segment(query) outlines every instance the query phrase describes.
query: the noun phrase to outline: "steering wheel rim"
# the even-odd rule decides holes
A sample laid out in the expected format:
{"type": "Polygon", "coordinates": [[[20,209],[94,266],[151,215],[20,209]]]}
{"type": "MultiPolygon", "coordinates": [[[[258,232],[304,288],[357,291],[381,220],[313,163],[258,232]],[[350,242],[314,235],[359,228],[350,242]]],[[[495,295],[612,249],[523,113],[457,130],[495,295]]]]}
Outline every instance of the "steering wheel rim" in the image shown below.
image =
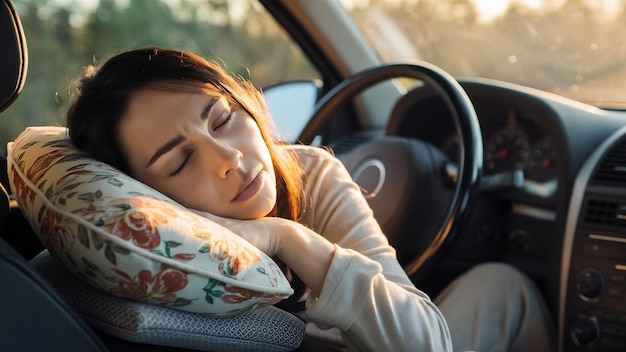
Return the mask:
{"type": "Polygon", "coordinates": [[[443,99],[454,119],[454,126],[459,139],[459,158],[458,175],[453,196],[444,220],[436,234],[424,252],[415,255],[404,267],[408,276],[412,277],[428,263],[432,263],[441,258],[444,247],[448,248],[470,213],[478,193],[481,174],[482,174],[483,148],[482,136],[476,112],[470,99],[460,84],[448,73],[436,66],[425,62],[418,61],[409,63],[386,64],[366,69],[347,78],[328,92],[316,103],[313,116],[306,125],[298,139],[301,143],[310,144],[336,110],[359,93],[376,84],[389,79],[402,77],[420,80],[430,85],[443,99]]]}

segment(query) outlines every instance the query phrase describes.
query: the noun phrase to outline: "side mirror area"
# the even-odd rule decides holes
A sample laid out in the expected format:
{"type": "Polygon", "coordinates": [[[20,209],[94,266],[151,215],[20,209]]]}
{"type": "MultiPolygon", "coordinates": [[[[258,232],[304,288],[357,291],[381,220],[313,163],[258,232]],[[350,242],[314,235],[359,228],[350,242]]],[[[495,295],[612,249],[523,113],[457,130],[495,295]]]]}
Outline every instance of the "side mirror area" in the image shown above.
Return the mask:
{"type": "Polygon", "coordinates": [[[299,80],[280,83],[266,87],[262,90],[271,115],[277,131],[275,138],[290,143],[294,143],[312,115],[314,111],[315,105],[321,94],[322,81],[317,80],[299,80]]]}

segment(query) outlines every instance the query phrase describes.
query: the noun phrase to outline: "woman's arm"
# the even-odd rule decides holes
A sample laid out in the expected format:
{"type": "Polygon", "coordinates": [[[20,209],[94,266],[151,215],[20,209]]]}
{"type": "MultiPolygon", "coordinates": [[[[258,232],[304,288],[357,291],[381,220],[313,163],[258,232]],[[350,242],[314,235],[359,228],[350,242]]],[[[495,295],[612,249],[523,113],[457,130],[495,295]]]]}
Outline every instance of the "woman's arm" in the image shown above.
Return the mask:
{"type": "Polygon", "coordinates": [[[305,192],[310,201],[302,218],[303,224],[337,245],[321,293],[318,297],[310,297],[307,303],[307,313],[311,319],[326,325],[335,326],[342,330],[346,342],[352,349],[365,350],[432,350],[443,351],[452,349],[449,331],[443,316],[426,294],[416,288],[407,276],[397,260],[394,249],[390,246],[361,192],[341,162],[323,150],[307,147],[294,147],[299,154],[307,175],[305,192]]]}
{"type": "MultiPolygon", "coordinates": [[[[238,220],[230,220],[225,224],[229,229],[250,242],[271,257],[277,256],[288,267],[295,272],[315,295],[320,295],[335,249],[334,245],[329,241],[308,228],[296,222],[281,218],[268,217],[255,220],[242,221],[238,220]]],[[[222,220],[216,220],[223,223],[222,220]]]]}

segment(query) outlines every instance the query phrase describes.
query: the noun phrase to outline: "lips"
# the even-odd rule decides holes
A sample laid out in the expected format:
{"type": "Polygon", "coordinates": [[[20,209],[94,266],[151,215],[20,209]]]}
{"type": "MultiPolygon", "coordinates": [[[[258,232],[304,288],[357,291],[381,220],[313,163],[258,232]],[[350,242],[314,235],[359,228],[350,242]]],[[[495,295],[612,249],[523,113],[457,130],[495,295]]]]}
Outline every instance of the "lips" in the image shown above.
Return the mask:
{"type": "Polygon", "coordinates": [[[260,171],[253,173],[248,173],[237,191],[236,196],[230,201],[235,202],[242,202],[248,200],[258,193],[262,185],[262,179],[260,171]]]}

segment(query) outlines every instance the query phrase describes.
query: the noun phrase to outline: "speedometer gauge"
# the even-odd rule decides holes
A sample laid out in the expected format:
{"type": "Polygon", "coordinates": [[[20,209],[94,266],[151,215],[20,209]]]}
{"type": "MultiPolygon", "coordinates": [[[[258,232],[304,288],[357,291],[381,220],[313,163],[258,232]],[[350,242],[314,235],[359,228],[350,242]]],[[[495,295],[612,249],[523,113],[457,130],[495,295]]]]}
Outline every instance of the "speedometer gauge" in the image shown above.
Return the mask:
{"type": "Polygon", "coordinates": [[[505,171],[523,170],[529,161],[530,153],[529,139],[524,131],[518,128],[508,126],[497,131],[488,141],[485,153],[485,170],[490,173],[505,171]]]}
{"type": "Polygon", "coordinates": [[[539,182],[546,182],[555,178],[556,178],[555,164],[556,157],[556,153],[551,141],[548,137],[540,140],[533,145],[531,158],[529,162],[527,170],[525,174],[526,178],[532,180],[539,182]]]}

